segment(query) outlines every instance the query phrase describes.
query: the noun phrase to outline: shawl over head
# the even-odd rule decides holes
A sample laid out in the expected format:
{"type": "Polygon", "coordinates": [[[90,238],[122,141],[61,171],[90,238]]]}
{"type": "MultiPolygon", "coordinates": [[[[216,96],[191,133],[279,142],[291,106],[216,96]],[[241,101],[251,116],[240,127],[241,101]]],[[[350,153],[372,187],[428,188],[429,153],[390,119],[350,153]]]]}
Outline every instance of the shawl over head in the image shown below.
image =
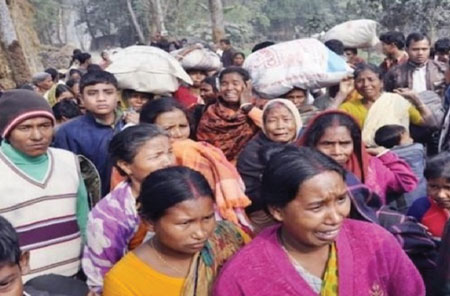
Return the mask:
{"type": "MultiPolygon", "coordinates": [[[[368,175],[370,156],[367,152],[364,145],[360,143],[359,147],[355,147],[358,144],[354,142],[354,148],[353,152],[346,164],[345,169],[351,172],[359,178],[363,183],[368,175]]],[[[305,144],[312,135],[312,127],[316,125],[317,120],[325,116],[329,116],[331,115],[338,114],[346,116],[352,120],[359,129],[359,125],[356,119],[349,114],[345,112],[337,110],[329,110],[321,113],[314,117],[306,128],[301,139],[297,142],[302,146],[305,146],[305,144]]]]}
{"type": "MultiPolygon", "coordinates": [[[[293,116],[296,127],[296,136],[294,140],[297,138],[303,126],[302,120],[299,112],[295,105],[290,100],[281,98],[277,98],[279,99],[273,99],[268,101],[264,107],[263,110],[263,119],[267,112],[271,110],[268,108],[274,104],[281,104],[289,110],[293,116]]],[[[266,128],[265,127],[265,123],[263,123],[262,129],[263,133],[267,136],[266,128]]]]}

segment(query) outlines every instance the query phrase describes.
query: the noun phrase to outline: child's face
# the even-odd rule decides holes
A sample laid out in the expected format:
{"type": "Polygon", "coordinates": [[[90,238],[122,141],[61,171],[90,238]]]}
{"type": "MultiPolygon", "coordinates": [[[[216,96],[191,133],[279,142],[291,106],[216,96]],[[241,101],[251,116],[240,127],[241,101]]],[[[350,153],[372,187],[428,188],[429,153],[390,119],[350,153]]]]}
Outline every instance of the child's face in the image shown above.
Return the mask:
{"type": "Polygon", "coordinates": [[[445,178],[438,178],[436,179],[431,179],[427,180],[427,191],[429,196],[436,202],[439,207],[449,209],[450,211],[450,181],[445,178]]]}
{"type": "Polygon", "coordinates": [[[85,109],[96,115],[102,116],[112,114],[116,108],[118,103],[118,95],[116,87],[114,85],[105,83],[98,83],[98,84],[87,86],[83,89],[82,99],[85,109]]]}
{"type": "Polygon", "coordinates": [[[7,264],[5,265],[0,265],[0,296],[23,296],[23,290],[22,275],[21,270],[18,264],[7,264]]]}

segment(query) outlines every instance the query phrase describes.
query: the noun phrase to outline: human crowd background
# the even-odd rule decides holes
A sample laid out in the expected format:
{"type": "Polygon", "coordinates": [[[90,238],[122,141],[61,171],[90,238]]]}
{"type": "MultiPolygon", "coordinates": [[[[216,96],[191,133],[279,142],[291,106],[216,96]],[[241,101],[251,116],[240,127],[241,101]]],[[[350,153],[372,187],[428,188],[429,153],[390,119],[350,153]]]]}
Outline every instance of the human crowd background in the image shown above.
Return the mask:
{"type": "MultiPolygon", "coordinates": [[[[234,48],[228,39],[221,40],[219,51],[188,45],[185,40],[170,44],[159,35],[151,45],[136,45],[137,50],[151,47],[157,54],[177,50],[176,58],[201,49],[220,60],[219,66],[186,66],[179,58],[166,75],[183,72],[175,81],[177,88],[172,91],[148,92],[138,69],[145,61],[138,61],[135,70],[112,70],[120,62],[106,49],[95,64],[90,53],[75,50],[68,70],[63,72],[50,68],[33,75],[32,81],[15,89],[0,90],[0,295],[301,295],[396,295],[400,296],[450,295],[450,57],[450,39],[443,38],[433,42],[425,34],[389,31],[378,36],[385,59],[380,65],[370,64],[358,55],[358,50],[334,38],[323,43],[331,55],[345,62],[349,73],[333,84],[304,88],[295,85],[275,98],[263,97],[253,85],[256,81],[246,66],[246,55],[234,48]],[[130,83],[120,75],[133,75],[130,83]]],[[[254,45],[252,54],[267,54],[277,45],[269,40],[254,45]]],[[[147,82],[157,89],[167,77],[157,72],[157,79],[147,82]]]]}

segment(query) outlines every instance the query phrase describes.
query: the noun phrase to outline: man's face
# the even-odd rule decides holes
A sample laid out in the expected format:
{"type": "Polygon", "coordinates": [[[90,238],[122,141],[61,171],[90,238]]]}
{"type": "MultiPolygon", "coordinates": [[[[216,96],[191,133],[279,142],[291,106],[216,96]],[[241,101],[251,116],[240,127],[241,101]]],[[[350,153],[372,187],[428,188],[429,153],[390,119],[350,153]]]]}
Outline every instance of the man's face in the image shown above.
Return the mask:
{"type": "Polygon", "coordinates": [[[389,44],[387,43],[381,42],[382,50],[383,54],[387,56],[391,56],[394,52],[396,48],[397,47],[393,44],[389,44]]]}
{"type": "Polygon", "coordinates": [[[220,42],[220,48],[223,50],[227,50],[229,47],[229,45],[224,42],[220,42]]]}
{"type": "Polygon", "coordinates": [[[8,138],[8,140],[13,147],[28,156],[34,157],[42,155],[46,153],[48,148],[51,143],[53,135],[53,124],[52,120],[46,117],[35,117],[23,121],[16,126],[11,132],[8,138]]]}
{"type": "Polygon", "coordinates": [[[437,60],[446,64],[448,64],[450,59],[450,51],[445,51],[443,52],[436,52],[435,54],[437,58],[437,60]]]}
{"type": "Polygon", "coordinates": [[[108,115],[113,113],[117,106],[118,102],[118,96],[116,87],[114,85],[105,83],[98,83],[98,84],[86,86],[83,90],[82,97],[82,101],[84,106],[86,110],[96,115],[108,115]]]}
{"type": "Polygon", "coordinates": [[[407,52],[409,56],[409,59],[416,64],[421,65],[425,64],[428,60],[430,55],[430,46],[429,42],[425,37],[425,39],[417,41],[412,41],[407,49],[407,52]]]}

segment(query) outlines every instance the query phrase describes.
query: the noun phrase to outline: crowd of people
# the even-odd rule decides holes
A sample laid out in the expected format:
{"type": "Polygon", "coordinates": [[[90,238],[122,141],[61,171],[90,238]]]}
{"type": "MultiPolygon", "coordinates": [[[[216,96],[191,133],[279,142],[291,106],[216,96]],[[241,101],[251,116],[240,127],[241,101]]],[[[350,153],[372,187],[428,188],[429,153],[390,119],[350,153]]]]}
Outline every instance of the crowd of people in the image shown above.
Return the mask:
{"type": "MultiPolygon", "coordinates": [[[[433,42],[421,33],[404,34],[392,31],[380,35],[384,60],[379,66],[367,62],[358,55],[358,49],[345,47],[340,40],[328,40],[324,45],[343,58],[354,71],[335,85],[320,89],[294,88],[275,99],[262,98],[252,86],[252,77],[245,68],[245,54],[233,48],[229,39],[220,40],[221,70],[213,71],[197,68],[185,68],[193,83],[180,85],[176,91],[164,95],[120,88],[118,78],[107,70],[114,62],[107,51],[101,52],[101,60],[93,64],[91,54],[75,50],[67,72],[62,73],[52,68],[34,74],[30,82],[15,89],[0,89],[0,295],[106,295],[136,296],[215,295],[390,295],[395,296],[450,295],[450,39],[444,38],[433,42]]],[[[150,45],[169,51],[172,46],[160,38],[150,45]]],[[[254,45],[253,52],[269,47],[274,42],[267,41],[254,45]]]]}

